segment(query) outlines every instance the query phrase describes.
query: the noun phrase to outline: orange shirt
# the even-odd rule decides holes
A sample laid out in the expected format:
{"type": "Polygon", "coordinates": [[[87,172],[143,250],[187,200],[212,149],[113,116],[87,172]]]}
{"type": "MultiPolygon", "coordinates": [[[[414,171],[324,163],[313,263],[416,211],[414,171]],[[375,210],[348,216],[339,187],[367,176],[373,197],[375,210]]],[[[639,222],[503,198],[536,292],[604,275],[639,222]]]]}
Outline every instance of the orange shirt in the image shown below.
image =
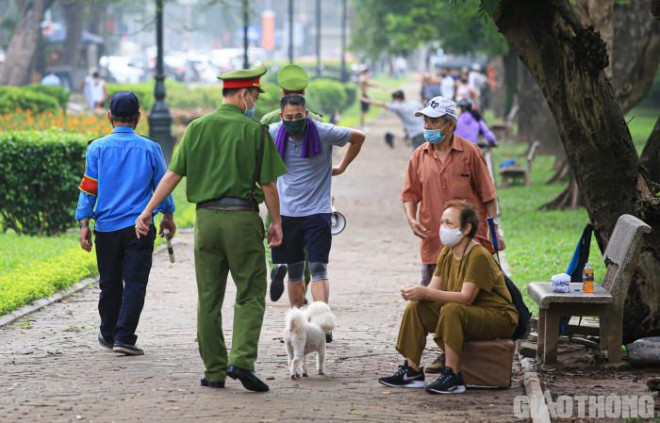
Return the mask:
{"type": "Polygon", "coordinates": [[[435,264],[443,247],[439,237],[440,222],[446,201],[458,199],[468,200],[475,208],[479,216],[480,224],[475,239],[493,253],[493,248],[487,236],[487,214],[484,204],[496,198],[495,189],[484,158],[479,148],[467,140],[454,135],[452,147],[444,162],[439,161],[435,156],[428,141],[415,150],[409,162],[400,201],[419,203],[419,221],[430,233],[427,239],[421,239],[420,250],[423,264],[435,264]]]}

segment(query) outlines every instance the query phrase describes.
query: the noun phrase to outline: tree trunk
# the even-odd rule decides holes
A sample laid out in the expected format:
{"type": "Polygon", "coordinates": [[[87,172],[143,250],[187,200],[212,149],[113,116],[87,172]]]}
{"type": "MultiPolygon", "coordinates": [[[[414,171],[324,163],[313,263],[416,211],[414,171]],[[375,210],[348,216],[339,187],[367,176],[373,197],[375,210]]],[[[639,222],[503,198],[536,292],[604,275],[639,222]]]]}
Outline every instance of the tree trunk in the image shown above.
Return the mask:
{"type": "Polygon", "coordinates": [[[643,174],[639,172],[639,160],[620,107],[612,94],[612,88],[603,70],[608,66],[607,49],[599,35],[591,28],[584,28],[578,20],[568,0],[549,0],[541,2],[532,2],[520,0],[502,0],[493,18],[500,31],[507,39],[540,85],[556,120],[563,146],[600,244],[606,245],[619,216],[623,214],[636,215],[652,226],[653,232],[646,236],[626,304],[624,323],[624,343],[640,337],[660,333],[660,263],[660,200],[653,197],[643,174]]]}
{"type": "Polygon", "coordinates": [[[649,137],[642,153],[640,161],[640,165],[644,168],[649,178],[656,186],[654,190],[656,192],[660,192],[660,117],[659,117],[650,136],[649,137]]]}
{"type": "Polygon", "coordinates": [[[540,141],[544,154],[553,154],[563,157],[564,155],[555,121],[541,90],[534,78],[529,72],[522,62],[518,67],[518,87],[517,94],[519,109],[517,122],[518,124],[518,131],[516,138],[518,141],[530,144],[535,141],[540,141]]]}
{"type": "Polygon", "coordinates": [[[41,31],[40,24],[43,18],[45,12],[52,4],[55,0],[23,0],[18,3],[19,9],[19,17],[5,57],[5,61],[0,69],[0,85],[24,85],[30,82],[30,66],[36,51],[39,38],[41,31]]]}
{"type": "Polygon", "coordinates": [[[612,84],[614,88],[616,99],[624,114],[628,112],[645,97],[651,88],[660,62],[660,21],[652,19],[652,0],[630,0],[624,3],[615,2],[614,9],[614,27],[612,71],[612,84]]]}
{"type": "MultiPolygon", "coordinates": [[[[580,191],[575,179],[571,176],[567,187],[557,197],[539,208],[540,211],[549,210],[575,210],[580,207],[584,207],[584,203],[581,198],[580,191]]],[[[568,169],[567,165],[564,169],[568,169]]]]}
{"type": "Polygon", "coordinates": [[[609,65],[605,71],[613,86],[616,99],[624,114],[641,101],[651,89],[660,61],[660,23],[652,18],[652,6],[653,0],[630,0],[626,2],[614,2],[610,0],[578,0],[575,9],[583,25],[591,25],[598,31],[608,47],[609,65]]]}
{"type": "Polygon", "coordinates": [[[67,29],[66,36],[64,43],[62,58],[62,64],[76,68],[80,59],[80,55],[81,37],[84,25],[84,21],[86,2],[74,1],[67,1],[62,3],[62,8],[65,16],[65,20],[67,29]]]}
{"type": "Polygon", "coordinates": [[[518,63],[519,61],[516,52],[511,48],[508,53],[503,57],[504,71],[504,101],[503,116],[508,116],[509,113],[515,102],[515,95],[517,88],[518,63]]]}

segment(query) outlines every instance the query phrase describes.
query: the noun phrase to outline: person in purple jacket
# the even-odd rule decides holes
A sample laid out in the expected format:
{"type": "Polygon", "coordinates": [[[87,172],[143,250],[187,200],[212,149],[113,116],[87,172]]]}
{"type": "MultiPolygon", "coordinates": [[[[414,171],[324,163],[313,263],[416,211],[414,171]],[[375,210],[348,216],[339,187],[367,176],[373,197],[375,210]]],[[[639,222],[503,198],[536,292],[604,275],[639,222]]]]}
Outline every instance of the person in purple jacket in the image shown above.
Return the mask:
{"type": "Polygon", "coordinates": [[[487,126],[479,112],[472,109],[472,104],[469,100],[463,99],[457,104],[461,112],[457,122],[455,134],[475,144],[479,144],[479,136],[486,140],[489,145],[494,145],[497,143],[497,139],[487,126]]]}

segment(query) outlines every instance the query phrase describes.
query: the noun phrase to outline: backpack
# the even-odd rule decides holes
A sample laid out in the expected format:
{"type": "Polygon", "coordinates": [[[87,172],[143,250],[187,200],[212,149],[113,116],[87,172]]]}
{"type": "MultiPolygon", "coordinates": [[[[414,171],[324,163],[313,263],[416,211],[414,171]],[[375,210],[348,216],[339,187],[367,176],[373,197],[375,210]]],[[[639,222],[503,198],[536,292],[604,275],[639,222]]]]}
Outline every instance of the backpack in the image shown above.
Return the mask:
{"type": "Polygon", "coordinates": [[[511,296],[513,304],[518,312],[519,320],[512,337],[515,340],[517,340],[525,338],[529,331],[531,322],[531,313],[525,303],[521,292],[510,278],[502,270],[506,286],[511,296]]]}
{"type": "MultiPolygon", "coordinates": [[[[512,300],[511,304],[515,307],[518,313],[519,319],[518,323],[512,337],[515,340],[523,339],[529,333],[531,322],[531,313],[524,301],[522,294],[518,288],[504,271],[499,262],[499,248],[497,240],[496,233],[494,226],[493,218],[490,216],[487,220],[488,225],[491,235],[491,240],[497,256],[496,262],[504,277],[505,284],[510,294],[512,300]]],[[[499,295],[506,300],[504,296],[497,292],[493,291],[499,295]]]]}

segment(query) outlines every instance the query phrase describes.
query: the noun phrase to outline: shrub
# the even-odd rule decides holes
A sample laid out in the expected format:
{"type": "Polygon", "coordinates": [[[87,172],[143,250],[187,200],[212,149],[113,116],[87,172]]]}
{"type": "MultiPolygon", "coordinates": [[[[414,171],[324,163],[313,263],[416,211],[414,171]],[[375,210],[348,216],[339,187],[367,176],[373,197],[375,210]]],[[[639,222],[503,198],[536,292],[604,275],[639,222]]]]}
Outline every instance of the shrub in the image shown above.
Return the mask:
{"type": "Polygon", "coordinates": [[[6,114],[11,113],[18,109],[26,110],[30,110],[34,112],[39,113],[46,111],[57,111],[60,107],[57,99],[46,94],[33,91],[23,87],[18,87],[2,86],[0,89],[0,114],[6,114]]]}
{"type": "MultiPolygon", "coordinates": [[[[145,83],[133,84],[120,84],[110,83],[106,84],[108,99],[114,94],[120,91],[132,91],[137,97],[140,103],[141,108],[145,110],[150,110],[152,107],[155,100],[154,95],[154,82],[143,82],[145,83]]],[[[107,107],[110,104],[106,104],[107,107]]]]}
{"type": "Polygon", "coordinates": [[[38,84],[32,84],[22,87],[26,90],[46,95],[53,98],[57,100],[59,106],[62,110],[66,111],[68,106],[69,96],[70,95],[69,91],[59,86],[45,86],[38,84]]]}
{"type": "Polygon", "coordinates": [[[280,107],[281,89],[277,85],[270,83],[262,83],[262,88],[266,91],[259,97],[258,104],[255,119],[259,120],[264,115],[280,107]]]}
{"type": "Polygon", "coordinates": [[[74,220],[78,192],[77,188],[84,169],[85,153],[87,145],[86,136],[52,130],[40,132],[34,131],[13,131],[0,134],[0,184],[3,188],[0,192],[0,214],[3,219],[3,229],[11,228],[18,233],[32,235],[42,234],[50,235],[65,231],[74,220]]]}
{"type": "Polygon", "coordinates": [[[347,107],[348,95],[346,91],[345,84],[334,80],[326,79],[315,79],[310,82],[306,92],[307,101],[312,109],[326,115],[331,115],[335,109],[343,110],[347,107]]]}

